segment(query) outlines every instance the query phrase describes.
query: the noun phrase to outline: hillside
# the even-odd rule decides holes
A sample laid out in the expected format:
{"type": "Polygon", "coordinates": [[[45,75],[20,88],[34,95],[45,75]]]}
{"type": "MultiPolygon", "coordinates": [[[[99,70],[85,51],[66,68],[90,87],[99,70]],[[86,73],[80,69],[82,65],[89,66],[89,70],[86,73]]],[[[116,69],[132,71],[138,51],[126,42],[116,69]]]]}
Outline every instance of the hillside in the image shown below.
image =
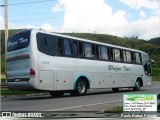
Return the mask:
{"type": "MultiPolygon", "coordinates": [[[[149,54],[151,59],[155,60],[156,64],[157,65],[155,66],[160,68],[160,40],[159,40],[160,38],[156,38],[149,40],[151,41],[146,41],[133,38],[123,38],[116,36],[109,35],[103,34],[99,34],[83,33],[62,33],[64,34],[77,37],[82,38],[88,39],[105,43],[114,44],[114,45],[123,46],[130,48],[137,49],[137,50],[141,50],[148,53],[149,54]]],[[[1,58],[2,73],[4,73],[5,69],[5,64],[4,55],[5,57],[4,50],[4,32],[2,29],[1,34],[1,54],[2,60],[1,58]]],[[[9,35],[10,35],[21,30],[9,30],[9,35]]]]}
{"type": "Polygon", "coordinates": [[[160,37],[156,38],[154,38],[149,41],[149,42],[153,44],[158,45],[160,46],[160,37]]]}
{"type": "Polygon", "coordinates": [[[107,43],[120,46],[124,46],[126,47],[135,49],[144,51],[150,54],[159,54],[160,52],[160,47],[158,45],[150,43],[151,42],[146,41],[133,38],[123,38],[116,36],[109,35],[103,34],[99,34],[83,33],[64,33],[64,34],[77,37],[88,39],[101,42],[106,43],[107,43]]]}

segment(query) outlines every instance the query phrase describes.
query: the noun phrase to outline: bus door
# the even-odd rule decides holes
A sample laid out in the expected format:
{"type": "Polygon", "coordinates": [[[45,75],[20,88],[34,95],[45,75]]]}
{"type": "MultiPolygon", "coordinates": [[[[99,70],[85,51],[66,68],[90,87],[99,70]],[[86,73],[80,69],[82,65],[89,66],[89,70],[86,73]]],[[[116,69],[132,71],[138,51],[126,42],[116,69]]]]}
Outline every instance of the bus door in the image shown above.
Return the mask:
{"type": "Polygon", "coordinates": [[[151,64],[149,60],[147,63],[146,61],[146,64],[144,66],[145,74],[148,74],[146,75],[151,76],[151,64]]]}

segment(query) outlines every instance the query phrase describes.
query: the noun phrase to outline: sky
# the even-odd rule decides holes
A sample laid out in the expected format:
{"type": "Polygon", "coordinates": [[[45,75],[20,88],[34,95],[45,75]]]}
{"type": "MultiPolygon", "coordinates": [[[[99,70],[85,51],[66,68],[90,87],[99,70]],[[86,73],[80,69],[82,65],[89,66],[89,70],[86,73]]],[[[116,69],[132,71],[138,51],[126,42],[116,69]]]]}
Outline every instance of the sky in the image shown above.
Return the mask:
{"type": "MultiPolygon", "coordinates": [[[[89,33],[108,34],[123,37],[138,37],[139,39],[150,40],[151,38],[160,37],[160,0],[8,0],[8,15],[9,29],[32,28],[39,28],[54,32],[70,32],[89,33]]],[[[4,7],[0,6],[0,30],[4,29],[4,7]]],[[[0,0],[0,5],[4,5],[4,0],[0,0]]]]}

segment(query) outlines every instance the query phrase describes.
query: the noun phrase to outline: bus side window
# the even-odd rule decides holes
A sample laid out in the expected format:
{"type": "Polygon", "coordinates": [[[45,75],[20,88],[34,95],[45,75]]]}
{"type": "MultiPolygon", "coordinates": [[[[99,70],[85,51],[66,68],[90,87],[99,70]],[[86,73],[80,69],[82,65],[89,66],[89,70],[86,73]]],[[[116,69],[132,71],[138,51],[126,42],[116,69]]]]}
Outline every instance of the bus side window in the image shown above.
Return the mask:
{"type": "Polygon", "coordinates": [[[76,41],[72,41],[72,45],[71,43],[72,47],[72,50],[73,56],[77,57],[78,55],[78,45],[76,41]]]}
{"type": "Polygon", "coordinates": [[[120,53],[120,49],[112,49],[113,57],[114,60],[117,61],[121,61],[120,53]]]}
{"type": "Polygon", "coordinates": [[[109,60],[108,52],[108,48],[103,46],[101,46],[101,58],[104,60],[109,60]]]}
{"type": "Polygon", "coordinates": [[[92,45],[92,58],[95,59],[96,57],[96,47],[93,43],[92,45]]]}
{"type": "Polygon", "coordinates": [[[80,59],[81,58],[84,56],[83,43],[81,42],[79,42],[79,46],[78,51],[80,59]]]}
{"type": "Polygon", "coordinates": [[[135,51],[134,55],[134,59],[137,64],[140,64],[141,62],[141,60],[140,53],[136,53],[135,51]]]}
{"type": "Polygon", "coordinates": [[[88,58],[93,58],[93,57],[92,54],[93,56],[92,51],[92,44],[90,43],[84,43],[84,47],[85,57],[88,58]]]}
{"type": "Polygon", "coordinates": [[[67,56],[71,56],[72,55],[71,46],[71,42],[70,44],[71,41],[67,39],[65,39],[64,42],[64,54],[67,56]]]}
{"type": "Polygon", "coordinates": [[[57,44],[56,40],[57,42],[56,37],[50,35],[39,33],[37,35],[37,39],[38,49],[39,51],[48,55],[53,55],[57,54],[57,47],[56,42],[57,44]]]}
{"type": "Polygon", "coordinates": [[[63,40],[64,39],[60,38],[58,40],[58,53],[59,55],[63,55],[63,40]]]}
{"type": "Polygon", "coordinates": [[[126,51],[127,63],[132,63],[131,51],[130,53],[130,51],[126,51]]]}
{"type": "Polygon", "coordinates": [[[126,51],[123,51],[123,62],[127,62],[127,60],[126,51]]]}
{"type": "Polygon", "coordinates": [[[100,46],[98,45],[96,45],[96,59],[99,59],[100,61],[101,57],[100,46]]]}

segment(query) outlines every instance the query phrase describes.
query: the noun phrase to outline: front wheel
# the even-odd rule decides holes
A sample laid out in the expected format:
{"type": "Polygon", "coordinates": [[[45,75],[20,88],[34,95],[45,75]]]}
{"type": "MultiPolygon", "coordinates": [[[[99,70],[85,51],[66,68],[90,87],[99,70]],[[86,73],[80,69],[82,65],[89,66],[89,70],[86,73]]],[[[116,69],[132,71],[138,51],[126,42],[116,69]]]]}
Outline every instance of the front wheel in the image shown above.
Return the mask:
{"type": "Polygon", "coordinates": [[[137,82],[136,80],[135,87],[133,87],[134,92],[135,91],[139,91],[141,86],[139,79],[137,82]]]}
{"type": "Polygon", "coordinates": [[[76,84],[76,89],[75,90],[70,92],[72,94],[70,95],[77,96],[75,95],[81,96],[86,95],[87,89],[87,84],[85,80],[81,79],[79,79],[76,84]]]}
{"type": "Polygon", "coordinates": [[[49,94],[53,97],[62,97],[64,94],[64,92],[60,91],[49,91],[49,94]]]}

